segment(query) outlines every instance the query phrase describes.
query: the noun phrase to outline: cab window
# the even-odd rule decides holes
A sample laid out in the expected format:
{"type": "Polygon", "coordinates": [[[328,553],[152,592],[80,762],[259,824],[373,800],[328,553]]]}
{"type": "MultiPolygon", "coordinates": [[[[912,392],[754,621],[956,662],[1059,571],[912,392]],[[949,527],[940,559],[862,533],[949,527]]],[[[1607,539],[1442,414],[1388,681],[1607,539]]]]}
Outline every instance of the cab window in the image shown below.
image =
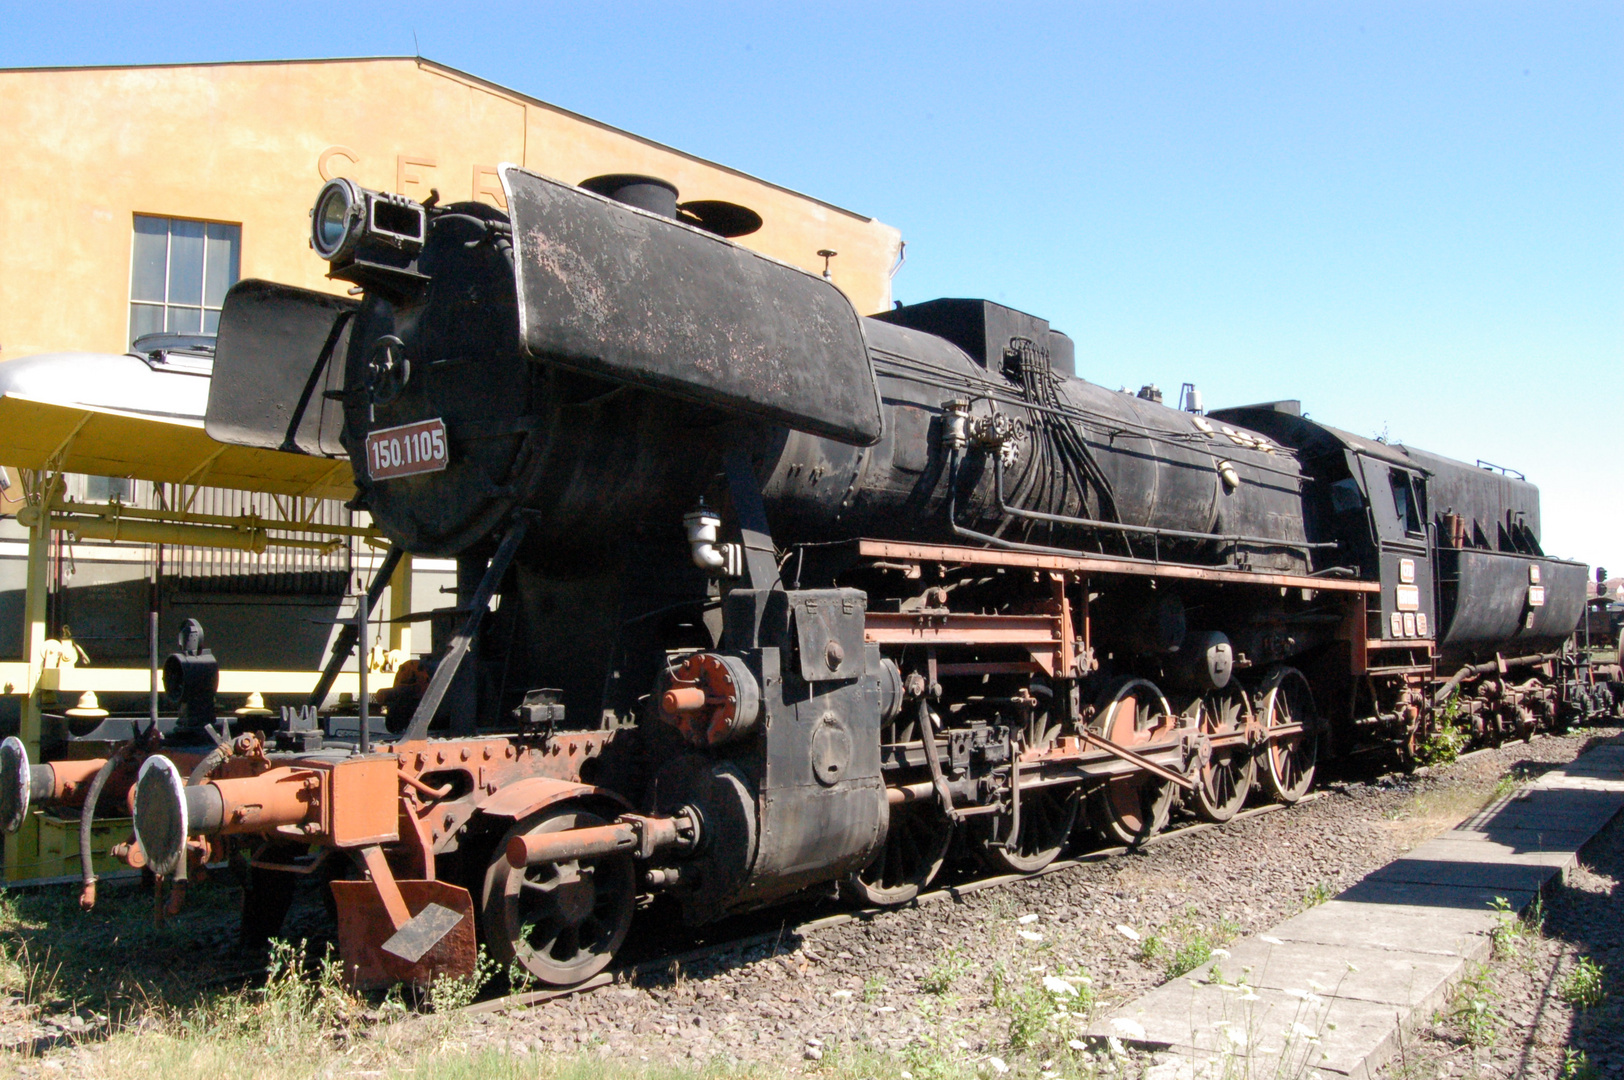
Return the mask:
{"type": "Polygon", "coordinates": [[[1425,517],[1424,489],[1421,483],[1409,472],[1395,468],[1388,471],[1396,515],[1407,536],[1425,537],[1424,521],[1425,517]]]}

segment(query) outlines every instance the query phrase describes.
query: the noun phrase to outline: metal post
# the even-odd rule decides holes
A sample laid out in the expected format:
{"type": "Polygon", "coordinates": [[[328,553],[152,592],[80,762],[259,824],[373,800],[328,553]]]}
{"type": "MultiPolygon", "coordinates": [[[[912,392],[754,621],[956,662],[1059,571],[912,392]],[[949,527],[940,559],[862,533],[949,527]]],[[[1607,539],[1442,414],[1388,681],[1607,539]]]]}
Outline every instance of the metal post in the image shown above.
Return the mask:
{"type": "Polygon", "coordinates": [[[149,719],[155,730],[159,717],[159,647],[158,643],[159,621],[159,612],[154,610],[149,613],[149,719]]]}
{"type": "Polygon", "coordinates": [[[466,621],[448,645],[446,652],[438,664],[405,732],[399,738],[400,743],[425,739],[429,727],[478,632],[484,615],[528,529],[532,514],[526,511],[520,513],[512,523],[487,568],[469,604],[466,621]]]}
{"type": "Polygon", "coordinates": [[[365,755],[370,752],[370,729],[368,682],[369,654],[368,616],[369,596],[363,591],[357,598],[356,624],[358,639],[358,647],[356,651],[358,667],[359,719],[358,752],[365,755]]]}
{"type": "MultiPolygon", "coordinates": [[[[39,504],[39,517],[29,526],[24,607],[23,660],[27,667],[26,695],[22,701],[19,736],[31,761],[39,761],[42,724],[41,684],[44,678],[44,644],[47,638],[47,604],[51,526],[49,508],[55,485],[54,480],[47,480],[39,504]]],[[[37,823],[31,815],[20,830],[6,839],[4,856],[6,880],[13,880],[32,875],[38,854],[37,823]]]]}
{"type": "MultiPolygon", "coordinates": [[[[351,624],[346,620],[340,620],[340,630],[331,647],[331,655],[314,689],[306,701],[310,707],[320,709],[356,641],[356,636],[351,624]]],[[[370,603],[376,603],[393,573],[404,555],[404,550],[397,545],[392,547],[375,574],[366,594],[370,603]]]]}
{"type": "Polygon", "coordinates": [[[25,594],[23,659],[29,666],[30,691],[23,704],[20,736],[32,760],[39,760],[42,716],[40,684],[44,675],[44,648],[48,636],[47,613],[49,572],[50,516],[47,505],[42,499],[41,512],[29,531],[25,594]]]}
{"type": "Polygon", "coordinates": [[[404,655],[412,652],[412,624],[405,618],[411,614],[413,583],[413,564],[411,555],[407,554],[402,557],[389,582],[390,596],[389,615],[390,619],[389,648],[404,655]]]}

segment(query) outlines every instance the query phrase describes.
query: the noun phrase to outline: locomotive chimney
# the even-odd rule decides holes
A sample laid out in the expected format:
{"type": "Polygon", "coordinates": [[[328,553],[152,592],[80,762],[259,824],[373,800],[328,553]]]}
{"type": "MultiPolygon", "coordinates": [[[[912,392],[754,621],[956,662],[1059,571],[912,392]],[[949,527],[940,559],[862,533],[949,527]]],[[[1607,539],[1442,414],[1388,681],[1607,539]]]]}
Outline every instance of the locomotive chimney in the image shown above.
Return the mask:
{"type": "Polygon", "coordinates": [[[579,186],[607,198],[668,218],[677,219],[677,205],[678,189],[668,182],[654,177],[636,174],[607,174],[583,180],[579,186]]]}
{"type": "Polygon", "coordinates": [[[678,204],[678,190],[666,180],[638,174],[607,174],[583,180],[579,186],[600,195],[663,217],[675,219],[725,238],[747,235],[760,229],[763,223],[760,215],[746,207],[722,200],[698,200],[678,204]]]}

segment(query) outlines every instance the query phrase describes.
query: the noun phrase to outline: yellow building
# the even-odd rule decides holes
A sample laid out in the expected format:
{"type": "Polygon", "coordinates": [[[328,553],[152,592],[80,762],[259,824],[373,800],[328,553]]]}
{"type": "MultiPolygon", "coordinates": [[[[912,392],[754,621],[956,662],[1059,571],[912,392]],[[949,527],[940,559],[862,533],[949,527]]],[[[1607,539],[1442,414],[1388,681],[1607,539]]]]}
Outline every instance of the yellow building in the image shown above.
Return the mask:
{"type": "Polygon", "coordinates": [[[745,205],[761,215],[764,227],[739,242],[815,273],[825,269],[865,315],[890,307],[890,276],[900,250],[900,234],[889,226],[420,58],[370,59],[0,71],[0,150],[6,198],[0,201],[0,233],[12,238],[12,257],[0,263],[0,361],[51,350],[123,351],[135,335],[166,321],[173,330],[207,329],[208,314],[236,275],[341,292],[308,247],[308,211],[323,180],[336,176],[421,199],[437,188],[443,201],[478,199],[502,205],[496,165],[510,161],[569,183],[616,171],[655,175],[677,185],[683,200],[720,199],[745,205]]]}

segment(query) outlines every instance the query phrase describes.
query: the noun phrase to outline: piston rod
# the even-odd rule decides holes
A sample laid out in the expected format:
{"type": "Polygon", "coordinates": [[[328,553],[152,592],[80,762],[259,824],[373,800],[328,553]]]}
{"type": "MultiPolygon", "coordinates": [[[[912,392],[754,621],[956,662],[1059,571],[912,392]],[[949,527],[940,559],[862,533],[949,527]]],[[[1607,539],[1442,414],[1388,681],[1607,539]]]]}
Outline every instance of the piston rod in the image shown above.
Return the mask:
{"type": "Polygon", "coordinates": [[[643,860],[667,852],[692,848],[697,842],[697,815],[689,810],[672,817],[627,815],[610,824],[549,832],[537,832],[511,837],[506,848],[506,857],[510,865],[516,868],[599,857],[622,852],[643,860]]]}

